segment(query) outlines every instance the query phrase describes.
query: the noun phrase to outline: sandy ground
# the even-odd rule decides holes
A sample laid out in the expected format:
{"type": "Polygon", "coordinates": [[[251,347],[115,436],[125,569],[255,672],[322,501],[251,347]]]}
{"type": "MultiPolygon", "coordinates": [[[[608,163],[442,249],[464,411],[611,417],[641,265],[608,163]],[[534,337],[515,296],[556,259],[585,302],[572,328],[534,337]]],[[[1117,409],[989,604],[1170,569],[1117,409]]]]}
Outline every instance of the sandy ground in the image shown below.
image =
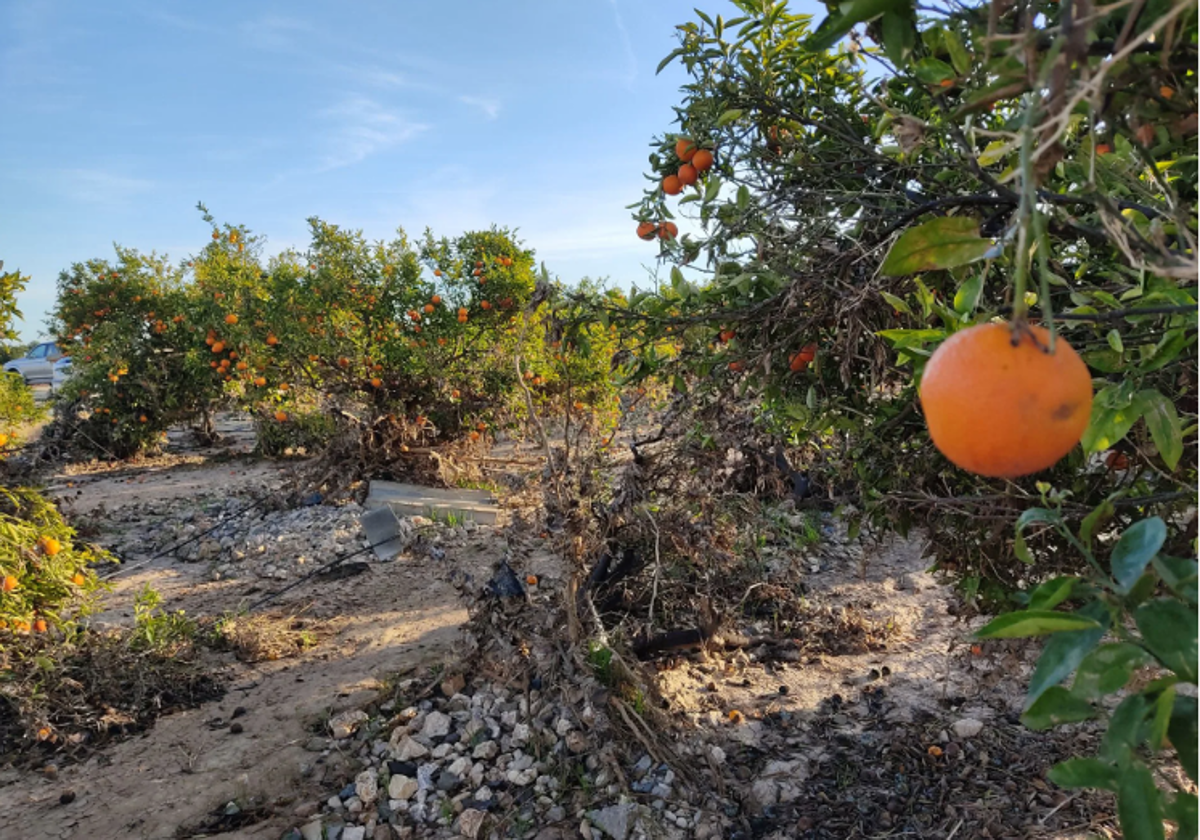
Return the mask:
{"type": "MultiPolygon", "coordinates": [[[[480,531],[468,547],[448,550],[444,560],[407,556],[388,564],[372,563],[364,574],[338,580],[316,580],[293,589],[269,608],[275,613],[327,620],[321,642],[295,659],[244,665],[229,655],[213,658],[229,673],[231,689],[223,700],[162,718],[147,733],[103,750],[84,763],[59,769],[55,775],[0,770],[0,836],[36,840],[47,838],[169,838],[230,800],[251,797],[278,803],[320,795],[338,779],[339,758],[305,750],[314,726],[338,711],[363,705],[374,697],[379,680],[448,658],[468,615],[457,590],[448,582],[456,571],[484,580],[505,546],[499,536],[480,531]],[[243,732],[234,735],[225,725],[239,706],[243,732]],[[72,803],[60,804],[61,795],[75,793],[72,803]]],[[[234,450],[211,462],[174,450],[161,463],[114,470],[70,470],[54,477],[49,486],[66,512],[114,517],[148,500],[231,493],[280,480],[289,467],[245,460],[234,450]]],[[[130,621],[133,596],[147,583],[162,593],[165,609],[183,609],[194,617],[222,615],[275,587],[256,579],[211,580],[208,563],[183,563],[166,556],[118,576],[99,621],[130,621]]],[[[283,816],[222,837],[272,837],[287,829],[283,816]]]]}

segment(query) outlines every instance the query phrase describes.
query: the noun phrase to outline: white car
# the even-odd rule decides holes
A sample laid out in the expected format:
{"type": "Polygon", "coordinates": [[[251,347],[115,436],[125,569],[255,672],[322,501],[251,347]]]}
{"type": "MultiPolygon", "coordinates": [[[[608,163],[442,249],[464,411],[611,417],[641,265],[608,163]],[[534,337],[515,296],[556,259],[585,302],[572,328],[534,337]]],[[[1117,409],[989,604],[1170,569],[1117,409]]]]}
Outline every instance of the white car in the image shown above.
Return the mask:
{"type": "Polygon", "coordinates": [[[27,384],[37,384],[48,383],[52,380],[54,363],[61,359],[63,355],[54,342],[43,342],[34,346],[25,357],[11,360],[3,365],[3,372],[19,374],[27,384]]]}
{"type": "Polygon", "coordinates": [[[72,371],[72,361],[70,356],[63,356],[54,365],[52,371],[51,387],[50,389],[52,393],[57,393],[70,375],[72,371]]]}

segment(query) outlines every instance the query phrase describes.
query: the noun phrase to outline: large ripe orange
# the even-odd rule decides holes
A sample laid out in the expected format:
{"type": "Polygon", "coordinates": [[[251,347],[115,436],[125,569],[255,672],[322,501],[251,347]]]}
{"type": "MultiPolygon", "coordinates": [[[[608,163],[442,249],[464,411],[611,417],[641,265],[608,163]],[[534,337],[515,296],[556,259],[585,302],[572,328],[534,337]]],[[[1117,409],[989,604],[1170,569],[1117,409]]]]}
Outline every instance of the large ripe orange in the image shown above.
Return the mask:
{"type": "Polygon", "coordinates": [[[672,222],[668,221],[659,226],[658,231],[658,236],[662,239],[668,240],[677,238],[678,234],[678,227],[672,222]]]}
{"type": "Polygon", "coordinates": [[[698,177],[698,173],[695,167],[690,164],[684,164],[679,169],[677,175],[678,179],[683,185],[688,186],[694,184],[698,177]]]}
{"type": "Polygon", "coordinates": [[[1014,347],[1012,325],[991,323],[978,325],[954,334],[939,347],[926,365],[920,389],[920,399],[933,442],[950,461],[968,471],[991,477],[1013,478],[1038,472],[1053,465],[1077,444],[1089,422],[1093,396],[1091,377],[1085,363],[1063,339],[1057,339],[1053,355],[1046,351],[1050,334],[1041,327],[1029,326],[1014,347]]]}
{"type": "Polygon", "coordinates": [[[655,236],[657,227],[653,222],[643,221],[637,226],[637,235],[644,240],[652,240],[655,236]]]}
{"type": "Polygon", "coordinates": [[[712,167],[714,160],[712,152],[708,150],[701,149],[696,152],[690,162],[698,173],[702,173],[712,167]]]}
{"type": "Polygon", "coordinates": [[[673,174],[663,178],[662,183],[663,192],[668,195],[677,195],[682,191],[683,185],[678,176],[673,174]]]}
{"type": "Polygon", "coordinates": [[[676,141],[675,150],[675,155],[684,163],[690,162],[697,150],[694,142],[686,138],[680,138],[676,141]]]}

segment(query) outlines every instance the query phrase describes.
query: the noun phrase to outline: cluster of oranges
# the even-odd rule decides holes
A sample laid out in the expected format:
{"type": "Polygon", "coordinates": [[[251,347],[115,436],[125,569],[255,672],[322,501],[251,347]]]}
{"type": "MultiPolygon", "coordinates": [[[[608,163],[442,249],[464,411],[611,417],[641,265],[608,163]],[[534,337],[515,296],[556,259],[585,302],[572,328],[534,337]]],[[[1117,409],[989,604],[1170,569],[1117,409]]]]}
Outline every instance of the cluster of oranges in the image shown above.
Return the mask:
{"type": "Polygon", "coordinates": [[[789,369],[793,372],[803,372],[815,360],[817,349],[817,343],[809,343],[791,357],[789,364],[789,369]]]}
{"type": "Polygon", "coordinates": [[[700,148],[689,138],[678,138],[675,147],[675,155],[682,163],[676,173],[665,176],[661,185],[664,193],[668,195],[677,195],[687,186],[694,184],[704,172],[711,168],[714,162],[713,153],[709,150],[700,148]]]}
{"type": "Polygon", "coordinates": [[[637,234],[641,239],[649,241],[657,237],[666,240],[672,240],[678,237],[678,227],[672,222],[668,221],[657,224],[649,221],[642,221],[637,228],[637,234]]]}

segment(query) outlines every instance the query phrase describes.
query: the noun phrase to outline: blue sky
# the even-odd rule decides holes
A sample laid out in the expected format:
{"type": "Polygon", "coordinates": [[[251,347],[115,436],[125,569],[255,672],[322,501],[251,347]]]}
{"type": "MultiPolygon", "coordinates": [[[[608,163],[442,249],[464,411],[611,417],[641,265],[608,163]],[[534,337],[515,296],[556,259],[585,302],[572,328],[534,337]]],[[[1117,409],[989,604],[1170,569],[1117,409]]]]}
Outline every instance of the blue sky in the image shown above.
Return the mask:
{"type": "MultiPolygon", "coordinates": [[[[670,128],[684,73],[676,65],[655,76],[656,64],[675,46],[675,25],[694,18],[692,2],[601,0],[314,3],[61,2],[57,0],[8,0],[0,12],[0,260],[33,278],[22,300],[25,339],[41,336],[58,272],[79,259],[112,256],[112,243],[183,257],[204,244],[209,233],[194,205],[202,199],[221,222],[242,223],[268,238],[268,253],[307,243],[305,218],[313,215],[385,239],[400,225],[417,235],[427,226],[446,236],[495,224],[512,227],[563,280],[607,276],[614,285],[645,284],[657,249],[637,239],[627,206],[640,197],[651,136],[670,128]]],[[[712,0],[702,9],[731,16],[729,3],[712,0]]]]}

